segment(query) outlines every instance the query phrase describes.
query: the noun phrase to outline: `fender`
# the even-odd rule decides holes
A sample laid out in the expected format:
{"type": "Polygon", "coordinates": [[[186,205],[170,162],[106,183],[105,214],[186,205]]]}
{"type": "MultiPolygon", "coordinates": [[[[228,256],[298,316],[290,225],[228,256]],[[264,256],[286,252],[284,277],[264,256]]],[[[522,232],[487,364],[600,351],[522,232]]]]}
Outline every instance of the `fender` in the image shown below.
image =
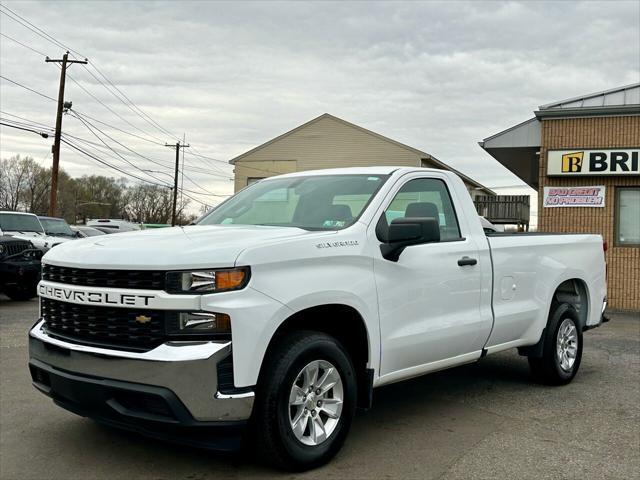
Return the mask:
{"type": "MultiPolygon", "coordinates": [[[[268,330],[264,332],[268,338],[267,346],[280,326],[288,319],[300,312],[316,307],[320,307],[328,305],[344,305],[353,308],[360,316],[363,319],[367,336],[368,354],[369,359],[367,367],[378,371],[380,358],[380,336],[377,303],[373,311],[364,301],[352,293],[338,290],[331,291],[317,292],[310,293],[296,298],[288,302],[286,306],[288,312],[287,316],[283,318],[280,316],[278,320],[269,322],[268,330]]],[[[261,364],[266,352],[266,347],[261,351],[259,364],[261,364]]]]}

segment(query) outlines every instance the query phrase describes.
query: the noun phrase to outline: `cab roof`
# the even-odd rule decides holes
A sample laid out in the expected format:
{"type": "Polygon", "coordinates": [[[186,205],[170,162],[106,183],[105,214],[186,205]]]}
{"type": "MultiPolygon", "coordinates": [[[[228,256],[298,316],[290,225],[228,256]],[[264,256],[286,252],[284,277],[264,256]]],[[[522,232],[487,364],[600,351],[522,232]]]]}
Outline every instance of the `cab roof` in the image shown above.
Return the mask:
{"type": "MultiPolygon", "coordinates": [[[[390,175],[396,172],[405,173],[417,171],[422,172],[442,172],[447,170],[419,167],[380,166],[372,166],[370,167],[352,167],[301,171],[278,175],[277,178],[288,177],[321,176],[324,175],[390,175]]],[[[267,180],[274,177],[268,177],[263,180],[267,180]]]]}

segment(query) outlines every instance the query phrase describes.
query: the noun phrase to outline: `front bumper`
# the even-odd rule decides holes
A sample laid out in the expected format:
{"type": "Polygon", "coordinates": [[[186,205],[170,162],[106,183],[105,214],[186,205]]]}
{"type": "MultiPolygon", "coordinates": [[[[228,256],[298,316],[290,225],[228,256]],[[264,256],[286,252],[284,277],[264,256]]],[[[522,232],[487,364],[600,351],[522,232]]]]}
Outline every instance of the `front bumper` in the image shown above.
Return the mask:
{"type": "MultiPolygon", "coordinates": [[[[254,393],[245,389],[239,392],[219,392],[218,365],[231,355],[231,342],[167,342],[152,350],[142,353],[99,348],[66,342],[46,334],[42,321],[36,324],[29,333],[30,368],[34,386],[63,407],[76,413],[119,427],[161,437],[176,437],[179,431],[207,427],[225,430],[246,423],[252,412],[254,393]]],[[[186,436],[192,438],[187,430],[186,436]]]]}

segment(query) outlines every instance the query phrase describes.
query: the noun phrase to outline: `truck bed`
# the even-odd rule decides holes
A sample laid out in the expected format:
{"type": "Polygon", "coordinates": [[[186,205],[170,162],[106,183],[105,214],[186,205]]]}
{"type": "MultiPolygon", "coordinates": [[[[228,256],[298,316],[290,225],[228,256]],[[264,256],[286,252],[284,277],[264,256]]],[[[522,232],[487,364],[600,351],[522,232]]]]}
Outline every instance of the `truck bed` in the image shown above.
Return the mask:
{"type": "Polygon", "coordinates": [[[510,345],[509,339],[520,338],[523,345],[536,342],[546,322],[550,305],[548,300],[559,286],[566,282],[566,293],[576,300],[584,327],[598,324],[601,318],[603,301],[606,297],[606,274],[604,266],[603,238],[598,235],[545,233],[532,232],[511,234],[507,233],[487,234],[487,240],[490,248],[493,265],[493,296],[494,326],[486,348],[493,349],[509,348],[516,345],[510,345]]]}

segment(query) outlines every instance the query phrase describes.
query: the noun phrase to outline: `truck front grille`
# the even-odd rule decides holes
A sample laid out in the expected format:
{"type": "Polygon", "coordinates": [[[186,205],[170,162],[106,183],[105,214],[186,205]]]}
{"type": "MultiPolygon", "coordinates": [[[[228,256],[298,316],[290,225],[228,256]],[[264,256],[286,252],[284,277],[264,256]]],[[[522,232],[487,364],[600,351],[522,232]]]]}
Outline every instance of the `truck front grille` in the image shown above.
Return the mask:
{"type": "Polygon", "coordinates": [[[13,242],[6,242],[1,244],[5,246],[5,256],[9,256],[18,254],[26,250],[33,248],[29,242],[11,241],[13,242]]]}
{"type": "Polygon", "coordinates": [[[99,346],[125,348],[133,350],[149,350],[166,341],[166,323],[175,317],[173,312],[94,306],[74,304],[46,298],[41,298],[41,314],[45,322],[45,327],[48,333],[74,342],[99,346]]]}
{"type": "Polygon", "coordinates": [[[80,286],[108,287],[113,288],[163,290],[165,286],[166,271],[158,271],[105,270],[62,267],[43,263],[42,279],[54,282],[80,286]]]}

